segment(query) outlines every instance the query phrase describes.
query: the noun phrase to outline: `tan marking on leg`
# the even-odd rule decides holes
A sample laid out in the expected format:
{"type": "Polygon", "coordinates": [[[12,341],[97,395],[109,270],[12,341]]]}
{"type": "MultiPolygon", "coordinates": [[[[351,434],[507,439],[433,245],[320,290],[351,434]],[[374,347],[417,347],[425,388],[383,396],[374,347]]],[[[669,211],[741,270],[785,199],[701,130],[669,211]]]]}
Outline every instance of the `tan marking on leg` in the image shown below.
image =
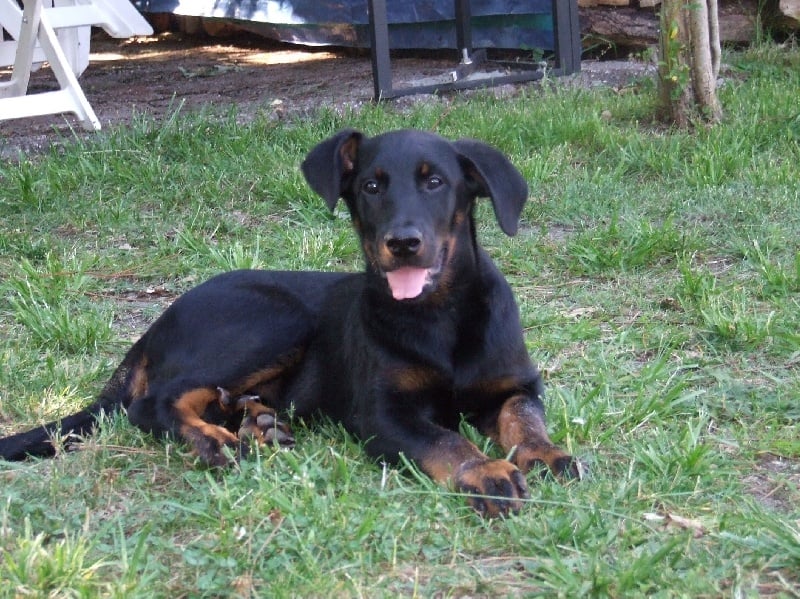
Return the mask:
{"type": "Polygon", "coordinates": [[[268,387],[285,373],[287,369],[297,365],[303,359],[305,351],[298,348],[278,358],[275,364],[257,370],[250,374],[237,384],[227,389],[233,397],[249,393],[261,394],[256,391],[260,388],[268,387]]]}
{"type": "Polygon", "coordinates": [[[179,434],[192,445],[194,450],[203,460],[212,465],[226,465],[230,460],[221,452],[225,446],[237,447],[238,439],[234,434],[222,427],[207,422],[202,417],[209,405],[220,401],[221,394],[218,389],[199,388],[187,392],[180,396],[173,405],[173,409],[179,421],[179,434]]]}
{"type": "Polygon", "coordinates": [[[547,434],[545,422],[539,409],[529,403],[528,397],[517,394],[506,401],[498,415],[496,431],[492,434],[493,439],[501,445],[506,452],[515,451],[512,460],[525,474],[534,468],[537,463],[546,465],[554,474],[574,475],[577,470],[575,460],[568,454],[554,445],[547,434]]]}
{"type": "Polygon", "coordinates": [[[488,459],[475,445],[459,435],[453,433],[441,437],[419,461],[420,466],[424,472],[434,480],[442,484],[446,484],[452,480],[455,472],[462,464],[476,460],[488,459]]]}
{"type": "Polygon", "coordinates": [[[149,387],[149,382],[147,374],[147,370],[148,360],[147,356],[142,356],[141,360],[137,363],[131,371],[128,377],[128,395],[131,401],[135,401],[143,397],[148,393],[149,387]]]}
{"type": "Polygon", "coordinates": [[[505,460],[490,459],[478,450],[474,444],[456,434],[452,433],[441,438],[420,461],[420,466],[430,477],[442,484],[452,484],[457,490],[468,494],[468,503],[482,515],[495,516],[519,510],[522,505],[521,500],[529,496],[524,476],[514,464],[505,460]]]}

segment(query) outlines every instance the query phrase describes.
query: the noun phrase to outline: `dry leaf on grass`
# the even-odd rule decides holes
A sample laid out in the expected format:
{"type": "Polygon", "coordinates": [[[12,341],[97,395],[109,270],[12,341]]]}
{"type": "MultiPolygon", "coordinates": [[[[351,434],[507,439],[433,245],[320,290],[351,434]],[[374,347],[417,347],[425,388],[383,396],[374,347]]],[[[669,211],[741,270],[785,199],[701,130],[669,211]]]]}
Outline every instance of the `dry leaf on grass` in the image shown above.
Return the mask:
{"type": "Polygon", "coordinates": [[[645,520],[650,521],[662,522],[664,528],[675,527],[692,531],[694,538],[699,538],[707,533],[707,529],[699,520],[695,519],[686,518],[675,514],[669,513],[662,515],[654,513],[645,513],[643,516],[645,520]]]}

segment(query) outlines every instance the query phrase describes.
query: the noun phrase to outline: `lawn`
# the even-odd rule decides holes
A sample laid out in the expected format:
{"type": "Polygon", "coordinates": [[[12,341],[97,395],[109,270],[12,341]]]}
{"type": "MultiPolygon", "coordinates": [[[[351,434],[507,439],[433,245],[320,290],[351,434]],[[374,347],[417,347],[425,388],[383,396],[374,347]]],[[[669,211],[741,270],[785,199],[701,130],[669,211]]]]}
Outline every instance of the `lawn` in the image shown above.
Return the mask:
{"type": "MultiPolygon", "coordinates": [[[[348,125],[371,134],[405,126],[482,139],[505,151],[526,176],[532,190],[517,237],[505,238],[485,203],[478,208],[479,236],[516,289],[530,353],[546,373],[549,427],[554,440],[582,459],[590,473],[583,481],[530,480],[532,498],[518,515],[486,521],[467,508],[464,498],[423,478],[412,465],[397,469],[372,462],[358,443],[332,423],[311,427],[295,421],[296,450],[257,455],[224,472],[202,468],[181,443],[155,440],[114,416],[79,450],[50,460],[0,464],[0,597],[592,596],[597,597],[800,596],[800,86],[800,49],[790,44],[728,54],[722,96],[725,124],[684,133],[655,123],[653,82],[640,81],[621,91],[532,86],[510,98],[481,93],[399,107],[388,104],[340,113],[323,109],[312,118],[275,122],[266,116],[244,123],[234,111],[185,114],[179,110],[160,123],[147,118],[82,139],[65,139],[53,152],[0,163],[0,433],[8,434],[78,410],[96,394],[130,345],[176,295],[216,273],[239,267],[351,270],[360,268],[359,248],[344,213],[331,215],[303,181],[297,165],[315,142],[348,125]]],[[[466,429],[489,453],[498,451],[466,429]]]]}

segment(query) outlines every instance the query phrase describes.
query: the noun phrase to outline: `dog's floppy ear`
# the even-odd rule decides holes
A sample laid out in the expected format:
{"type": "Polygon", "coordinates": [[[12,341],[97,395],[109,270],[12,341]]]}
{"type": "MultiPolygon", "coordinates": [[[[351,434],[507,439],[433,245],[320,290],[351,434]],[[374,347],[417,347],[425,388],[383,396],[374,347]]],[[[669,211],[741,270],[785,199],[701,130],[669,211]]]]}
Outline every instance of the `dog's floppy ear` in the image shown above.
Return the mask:
{"type": "Polygon", "coordinates": [[[469,183],[474,186],[474,192],[476,196],[491,198],[497,220],[501,228],[508,236],[516,235],[520,215],[528,194],[527,183],[519,172],[501,152],[482,142],[469,139],[461,139],[452,143],[461,157],[465,175],[469,183]]]}
{"type": "Polygon", "coordinates": [[[311,150],[301,165],[302,172],[311,188],[324,199],[330,210],[334,209],[339,198],[347,187],[347,182],[357,167],[357,151],[363,135],[358,131],[351,129],[346,129],[320,143],[311,150]]]}

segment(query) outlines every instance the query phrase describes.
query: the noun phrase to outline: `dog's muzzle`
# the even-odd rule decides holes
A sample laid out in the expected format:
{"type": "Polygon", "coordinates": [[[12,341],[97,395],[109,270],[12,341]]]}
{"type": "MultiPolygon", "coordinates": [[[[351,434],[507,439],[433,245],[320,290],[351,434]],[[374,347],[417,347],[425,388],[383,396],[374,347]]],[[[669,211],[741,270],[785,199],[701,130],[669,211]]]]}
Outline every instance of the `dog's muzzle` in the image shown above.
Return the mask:
{"type": "Polygon", "coordinates": [[[435,286],[436,280],[442,269],[445,259],[446,249],[438,250],[425,241],[426,236],[414,226],[406,226],[393,229],[383,237],[383,246],[381,270],[385,277],[393,298],[397,300],[408,300],[420,297],[427,287],[435,286]],[[434,250],[436,255],[431,255],[434,250]]]}
{"type": "Polygon", "coordinates": [[[436,261],[430,267],[402,266],[384,273],[394,300],[409,300],[421,296],[427,287],[435,286],[438,276],[441,272],[446,259],[446,247],[438,253],[436,261]]]}

